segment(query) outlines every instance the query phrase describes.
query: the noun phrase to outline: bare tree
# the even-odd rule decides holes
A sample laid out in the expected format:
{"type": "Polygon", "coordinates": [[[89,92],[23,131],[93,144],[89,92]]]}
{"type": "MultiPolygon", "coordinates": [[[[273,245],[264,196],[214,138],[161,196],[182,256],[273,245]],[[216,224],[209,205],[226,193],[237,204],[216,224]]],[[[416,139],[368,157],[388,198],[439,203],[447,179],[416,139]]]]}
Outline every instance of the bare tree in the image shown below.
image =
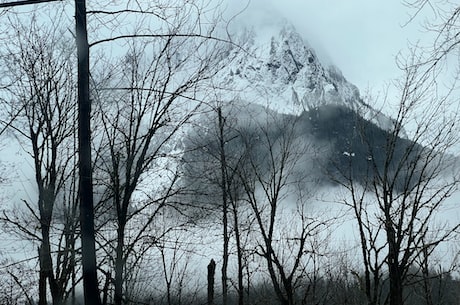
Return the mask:
{"type": "Polygon", "coordinates": [[[226,305],[228,300],[228,292],[227,273],[229,253],[229,240],[230,238],[228,230],[229,206],[228,201],[229,193],[228,188],[229,180],[227,168],[227,161],[225,147],[227,142],[225,138],[224,131],[226,123],[224,118],[222,114],[222,110],[220,107],[217,109],[218,121],[218,128],[219,150],[219,160],[221,167],[221,183],[220,181],[222,192],[222,209],[223,239],[223,253],[222,276],[222,285],[223,305],[226,305]]]}
{"type": "MultiPolygon", "coordinates": [[[[223,58],[219,45],[222,40],[214,36],[216,25],[214,21],[204,24],[201,18],[216,17],[207,14],[205,9],[196,3],[165,3],[145,1],[128,2],[124,8],[111,10],[102,4],[103,9],[90,10],[89,16],[98,16],[89,22],[101,21],[104,26],[108,23],[114,25],[114,31],[110,33],[93,24],[91,28],[101,30],[89,38],[97,39],[88,45],[85,1],[75,1],[77,24],[76,31],[79,62],[79,96],[83,102],[80,107],[79,149],[68,147],[69,156],[66,165],[55,160],[57,148],[52,145],[63,145],[57,137],[61,135],[75,139],[75,130],[64,132],[68,121],[61,122],[53,115],[39,117],[35,108],[23,107],[17,112],[26,111],[31,117],[29,122],[30,136],[18,126],[15,130],[32,141],[34,157],[38,158],[35,167],[43,166],[49,173],[49,177],[37,170],[37,181],[40,191],[39,207],[43,217],[42,228],[44,246],[40,250],[44,272],[40,282],[41,303],[46,302],[46,287],[43,283],[49,279],[53,295],[54,288],[49,265],[49,242],[47,237],[53,213],[53,205],[62,183],[55,174],[63,169],[67,178],[72,176],[64,166],[71,165],[75,151],[80,152],[81,203],[83,270],[85,293],[95,299],[86,301],[98,303],[98,285],[96,275],[93,218],[91,151],[89,144],[92,129],[89,125],[91,110],[89,96],[89,47],[98,47],[107,42],[129,41],[130,51],[121,64],[129,66],[128,71],[124,71],[122,67],[110,77],[112,87],[98,87],[95,81],[93,98],[99,102],[103,92],[117,92],[109,98],[120,107],[118,113],[102,102],[98,106],[98,116],[104,124],[100,136],[94,141],[107,144],[96,158],[99,173],[105,172],[112,183],[100,200],[114,203],[117,227],[117,245],[115,249],[115,300],[118,305],[122,302],[124,265],[144,236],[143,232],[148,228],[157,213],[173,195],[177,174],[169,162],[173,159],[171,143],[176,134],[197,108],[205,94],[199,86],[217,71],[223,58]],[[133,198],[141,182],[155,171],[159,175],[169,175],[167,181],[149,192],[133,198]],[[125,233],[129,222],[134,223],[143,220],[140,230],[126,244],[125,233]],[[123,23],[125,18],[136,14],[142,22],[132,27],[133,22],[123,23]],[[40,136],[39,132],[48,127],[52,135],[40,136]],[[40,204],[45,196],[47,204],[51,201],[51,206],[40,204]],[[129,115],[125,115],[124,109],[129,109],[129,115]],[[153,53],[140,54],[144,51],[153,53]],[[108,169],[109,164],[115,168],[108,169]]],[[[53,83],[51,79],[43,79],[45,87],[49,85],[51,91],[49,96],[38,96],[44,101],[39,106],[42,113],[56,111],[61,115],[73,116],[75,107],[63,108],[46,105],[46,97],[60,96],[56,87],[62,84],[53,83]]],[[[40,62],[49,50],[52,55],[55,49],[54,45],[45,50],[33,49],[30,53],[40,62]]],[[[70,65],[69,55],[62,58],[63,64],[49,61],[59,71],[70,65]]],[[[30,87],[37,91],[44,89],[32,82],[19,89],[30,87]]],[[[19,227],[26,233],[37,239],[39,237],[24,227],[19,227]]],[[[35,73],[35,62],[29,61],[30,68],[35,73]]],[[[15,220],[4,216],[12,224],[20,224],[15,220]]],[[[73,227],[62,231],[76,233],[73,227]]],[[[67,242],[74,242],[74,239],[61,239],[67,242]]],[[[15,127],[9,122],[3,122],[10,127],[15,127]]],[[[15,83],[16,79],[11,79],[10,85],[15,83]]],[[[31,99],[37,98],[32,91],[31,99]]],[[[67,194],[61,198],[70,199],[67,194]]],[[[75,182],[72,187],[79,187],[75,182]]]]}
{"type": "Polygon", "coordinates": [[[458,33],[460,29],[460,6],[454,1],[441,1],[419,0],[412,1],[402,0],[402,3],[409,9],[410,17],[407,21],[407,24],[424,17],[423,26],[427,29],[429,33],[434,33],[434,39],[429,50],[430,54],[423,62],[432,70],[447,67],[443,64],[447,61],[451,69],[456,64],[455,61],[460,43],[460,39],[458,33]],[[448,60],[452,58],[455,60],[448,60]]]}
{"type": "MultiPolygon", "coordinates": [[[[10,214],[4,213],[3,219],[18,230],[39,242],[38,254],[40,274],[39,285],[39,304],[47,304],[47,284],[51,293],[53,304],[62,304],[66,298],[74,269],[76,258],[75,248],[77,219],[76,215],[78,198],[76,194],[77,184],[75,180],[76,110],[76,102],[74,86],[74,68],[70,61],[74,56],[73,49],[68,47],[68,41],[59,28],[46,26],[33,17],[31,23],[26,25],[17,20],[11,22],[17,30],[5,49],[9,52],[2,63],[8,68],[7,76],[11,84],[6,95],[2,100],[4,109],[8,109],[9,115],[4,122],[32,158],[35,181],[37,188],[37,202],[33,203],[27,200],[23,200],[27,216],[23,219],[18,213],[10,214]],[[39,234],[29,224],[28,216],[39,225],[39,234]]],[[[63,18],[57,13],[55,18],[63,18]]]]}
{"type": "Polygon", "coordinates": [[[175,186],[178,176],[174,169],[174,142],[176,135],[200,105],[200,86],[219,69],[221,65],[218,61],[221,48],[218,43],[205,39],[197,39],[191,35],[187,37],[176,36],[177,27],[188,27],[189,23],[177,25],[173,24],[165,36],[153,40],[136,37],[129,43],[130,49],[118,64],[118,70],[109,71],[115,76],[108,87],[96,87],[98,106],[98,117],[102,123],[102,131],[97,140],[101,142],[97,152],[96,168],[103,176],[97,178],[107,190],[101,200],[113,205],[113,210],[117,233],[115,251],[115,304],[121,304],[123,300],[123,280],[126,262],[159,211],[165,206],[176,191],[175,186]],[[130,222],[143,222],[138,231],[128,242],[126,234],[130,222]],[[145,187],[148,180],[152,182],[143,194],[137,190],[142,183],[145,187]]]}
{"type": "Polygon", "coordinates": [[[358,144],[348,149],[355,152],[350,159],[348,170],[342,170],[340,180],[352,197],[345,202],[351,206],[358,225],[365,272],[365,283],[369,304],[376,304],[378,300],[377,286],[381,277],[381,267],[383,263],[387,266],[390,288],[388,298],[391,305],[404,304],[406,296],[403,289],[410,284],[409,275],[416,267],[416,261],[420,259],[427,260],[426,256],[451,236],[460,225],[447,223],[436,230],[437,214],[445,202],[457,189],[459,180],[454,168],[458,167],[457,158],[450,153],[457,142],[457,109],[449,100],[449,96],[436,95],[436,81],[433,77],[431,67],[427,70],[418,57],[414,54],[408,61],[399,63],[405,73],[405,77],[400,84],[401,97],[396,109],[393,125],[384,130],[366,121],[358,119],[355,126],[359,131],[356,139],[349,142],[358,144]],[[367,170],[358,177],[353,172],[354,164],[367,160],[367,170]],[[373,293],[370,286],[374,286],[373,293]]]}
{"type": "Polygon", "coordinates": [[[185,188],[193,190],[192,200],[200,203],[211,211],[210,217],[216,216],[218,225],[222,227],[223,246],[222,253],[222,293],[223,303],[228,301],[231,284],[235,287],[238,297],[238,304],[244,304],[245,286],[245,270],[247,266],[245,260],[249,254],[244,248],[248,243],[244,238],[245,233],[248,233],[251,221],[243,215],[245,208],[242,200],[244,193],[238,173],[241,166],[245,166],[247,152],[238,130],[240,126],[239,123],[247,121],[241,113],[246,112],[253,107],[249,105],[237,105],[233,102],[215,102],[210,105],[210,110],[197,117],[197,122],[192,131],[187,137],[186,152],[183,158],[185,188]],[[232,255],[236,255],[236,281],[227,275],[232,255]],[[246,225],[242,223],[246,220],[246,225]]]}
{"type": "Polygon", "coordinates": [[[308,215],[305,205],[311,194],[309,193],[312,181],[307,180],[309,169],[307,159],[314,153],[313,146],[299,135],[295,118],[267,111],[260,121],[255,121],[254,126],[241,131],[241,135],[248,151],[247,162],[238,172],[245,194],[244,200],[249,204],[251,211],[251,216],[255,218],[256,226],[255,241],[256,253],[262,257],[266,264],[274,290],[281,304],[294,304],[296,293],[299,288],[300,280],[307,272],[306,261],[308,254],[308,240],[325,228],[325,221],[308,215]],[[289,226],[284,230],[283,226],[289,226]]]}

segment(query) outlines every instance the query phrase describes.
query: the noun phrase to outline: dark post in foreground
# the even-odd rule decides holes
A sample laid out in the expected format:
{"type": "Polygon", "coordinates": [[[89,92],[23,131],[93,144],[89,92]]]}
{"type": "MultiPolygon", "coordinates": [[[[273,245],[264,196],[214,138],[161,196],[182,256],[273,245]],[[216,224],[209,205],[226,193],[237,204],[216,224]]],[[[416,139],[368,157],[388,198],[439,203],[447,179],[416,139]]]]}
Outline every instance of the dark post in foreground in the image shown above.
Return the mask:
{"type": "Polygon", "coordinates": [[[89,48],[87,35],[86,14],[86,0],[75,0],[76,36],[78,63],[78,112],[79,116],[78,121],[79,125],[78,132],[79,144],[79,175],[80,209],[81,240],[82,256],[83,281],[85,305],[100,305],[99,291],[97,279],[96,264],[95,242],[94,219],[93,194],[91,162],[90,131],[90,116],[91,108],[89,94],[89,48]]]}
{"type": "Polygon", "coordinates": [[[211,260],[207,267],[208,271],[207,275],[208,283],[208,287],[207,304],[209,305],[213,305],[214,303],[214,280],[216,264],[214,260],[212,258],[211,260]]]}

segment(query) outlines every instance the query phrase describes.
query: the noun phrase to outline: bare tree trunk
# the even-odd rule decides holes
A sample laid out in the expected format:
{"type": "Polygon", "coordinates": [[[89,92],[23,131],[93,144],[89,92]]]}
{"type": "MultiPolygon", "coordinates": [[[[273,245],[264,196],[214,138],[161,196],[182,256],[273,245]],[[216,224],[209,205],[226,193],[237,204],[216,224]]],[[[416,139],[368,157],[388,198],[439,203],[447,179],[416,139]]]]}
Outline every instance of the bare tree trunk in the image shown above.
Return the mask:
{"type": "Polygon", "coordinates": [[[237,208],[236,204],[233,200],[233,207],[234,225],[237,255],[238,272],[237,279],[238,288],[237,294],[238,292],[238,305],[243,305],[244,303],[244,285],[243,280],[244,282],[243,275],[243,248],[242,250],[240,231],[238,219],[237,208]]]}
{"type": "MultiPolygon", "coordinates": [[[[39,296],[38,305],[47,305],[47,301],[46,282],[46,275],[43,268],[41,259],[39,259],[40,269],[39,272],[39,292],[38,290],[39,296]]],[[[39,258],[41,257],[41,250],[39,246],[38,251],[39,258]]]]}
{"type": "Polygon", "coordinates": [[[222,299],[223,305],[227,305],[228,295],[227,277],[227,273],[229,254],[228,214],[228,181],[227,168],[225,146],[224,132],[225,124],[225,120],[222,115],[222,112],[219,106],[217,110],[218,114],[219,142],[220,150],[221,181],[222,198],[223,220],[223,251],[222,274],[222,299]]]}
{"type": "MultiPolygon", "coordinates": [[[[52,298],[53,305],[59,305],[63,303],[63,297],[62,290],[59,286],[53,273],[53,265],[51,255],[51,250],[49,238],[49,228],[46,228],[44,234],[42,243],[39,248],[39,258],[41,271],[40,280],[48,280],[49,285],[52,298]]],[[[46,283],[44,283],[44,284],[46,288],[46,283]]]]}
{"type": "MultiPolygon", "coordinates": [[[[41,229],[42,233],[42,241],[38,249],[40,271],[39,282],[39,304],[47,305],[47,279],[51,287],[52,281],[51,277],[52,275],[52,268],[49,239],[49,226],[43,223],[45,220],[42,219],[41,229]]],[[[53,305],[55,302],[53,294],[53,305]]]]}
{"type": "Polygon", "coordinates": [[[402,305],[404,304],[403,299],[403,285],[401,277],[399,274],[400,271],[398,267],[393,264],[390,267],[389,278],[390,276],[390,305],[402,305]]]}
{"type": "Polygon", "coordinates": [[[114,297],[115,305],[121,305],[123,298],[123,284],[124,262],[124,250],[123,252],[124,244],[124,240],[125,228],[124,224],[119,224],[120,227],[117,230],[116,258],[115,259],[115,280],[114,285],[115,289],[115,293],[114,297]]]}
{"type": "MultiPolygon", "coordinates": [[[[53,262],[51,254],[50,234],[51,222],[54,206],[55,197],[53,193],[55,188],[54,182],[56,175],[51,172],[51,185],[49,190],[42,185],[42,178],[37,179],[37,183],[39,184],[39,204],[41,227],[42,240],[39,249],[39,262],[41,271],[40,280],[47,280],[49,285],[52,298],[53,305],[60,305],[63,301],[63,292],[56,279],[53,272],[53,262]]],[[[40,169],[37,165],[36,172],[40,171],[40,169]]],[[[38,160],[38,156],[34,159],[38,160]]],[[[41,175],[37,175],[38,178],[41,175]]],[[[44,285],[46,288],[46,283],[44,285]]]]}
{"type": "MultiPolygon", "coordinates": [[[[385,223],[384,221],[385,228],[388,247],[388,255],[387,260],[389,276],[389,295],[390,305],[403,305],[403,276],[404,268],[409,268],[405,266],[401,267],[402,263],[401,264],[400,254],[401,250],[398,241],[400,237],[396,234],[393,224],[392,214],[391,216],[390,210],[392,206],[392,202],[389,202],[386,197],[382,200],[385,202],[384,207],[385,223]]],[[[383,191],[384,195],[387,192],[384,185],[383,191]]],[[[402,234],[399,231],[398,234],[402,234]]]]}
{"type": "Polygon", "coordinates": [[[425,244],[423,245],[423,254],[422,258],[421,267],[423,279],[423,286],[425,302],[426,305],[432,305],[434,304],[433,300],[431,283],[430,279],[429,264],[429,258],[430,254],[425,244]]]}

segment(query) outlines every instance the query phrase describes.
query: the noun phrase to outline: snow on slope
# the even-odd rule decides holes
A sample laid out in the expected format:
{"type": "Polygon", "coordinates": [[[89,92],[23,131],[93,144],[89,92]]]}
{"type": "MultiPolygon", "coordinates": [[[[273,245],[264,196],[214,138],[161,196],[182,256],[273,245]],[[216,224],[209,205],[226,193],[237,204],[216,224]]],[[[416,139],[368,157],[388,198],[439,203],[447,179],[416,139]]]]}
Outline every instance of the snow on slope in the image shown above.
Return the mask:
{"type": "Polygon", "coordinates": [[[229,90],[232,94],[222,93],[229,99],[234,99],[261,104],[282,113],[299,114],[303,111],[327,104],[333,104],[344,105],[360,113],[366,118],[371,120],[383,129],[388,130],[393,126],[393,120],[371,107],[362,100],[357,87],[348,82],[337,67],[322,63],[315,51],[297,31],[293,25],[285,20],[273,25],[240,29],[237,33],[235,43],[241,47],[232,47],[229,51],[229,56],[234,61],[217,75],[219,85],[229,90]]]}

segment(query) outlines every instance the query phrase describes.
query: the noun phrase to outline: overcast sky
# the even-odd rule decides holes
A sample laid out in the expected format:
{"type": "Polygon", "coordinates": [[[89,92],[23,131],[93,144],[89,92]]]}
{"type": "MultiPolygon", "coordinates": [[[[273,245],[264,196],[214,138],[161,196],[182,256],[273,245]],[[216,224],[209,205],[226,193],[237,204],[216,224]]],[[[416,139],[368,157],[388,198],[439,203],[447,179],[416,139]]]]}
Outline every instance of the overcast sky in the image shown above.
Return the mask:
{"type": "MultiPolygon", "coordinates": [[[[252,0],[250,6],[244,14],[245,20],[270,22],[274,15],[283,16],[291,21],[308,42],[314,47],[321,57],[330,59],[340,69],[348,80],[358,86],[362,94],[369,88],[374,96],[391,80],[397,78],[400,73],[395,63],[395,56],[401,51],[408,51],[408,42],[429,41],[428,35],[423,29],[421,23],[423,18],[419,18],[405,26],[412,12],[398,0],[385,1],[375,0],[252,0]]],[[[244,1],[237,1],[229,0],[236,6],[241,7],[244,1]]],[[[424,16],[429,16],[430,12],[426,12],[424,16]]]]}

